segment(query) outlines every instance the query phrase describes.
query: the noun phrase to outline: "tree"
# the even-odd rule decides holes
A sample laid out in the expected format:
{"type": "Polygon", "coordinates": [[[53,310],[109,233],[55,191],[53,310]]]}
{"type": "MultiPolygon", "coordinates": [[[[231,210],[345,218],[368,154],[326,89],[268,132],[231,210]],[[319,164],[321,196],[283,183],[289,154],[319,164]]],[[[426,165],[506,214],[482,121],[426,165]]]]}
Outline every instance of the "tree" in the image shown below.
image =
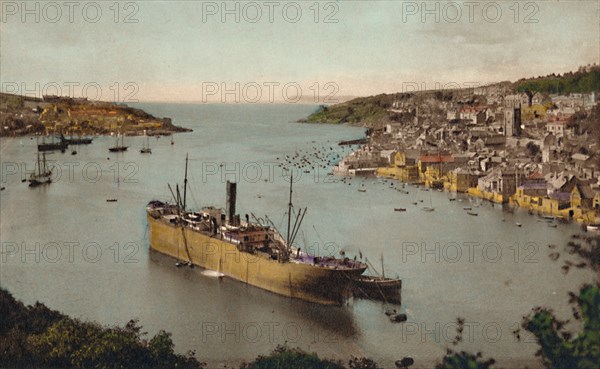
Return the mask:
{"type": "MultiPolygon", "coordinates": [[[[495,363],[494,359],[483,360],[481,353],[471,354],[464,351],[459,352],[455,351],[451,348],[448,348],[442,362],[434,367],[437,369],[490,369],[495,363]]],[[[456,335],[452,343],[453,347],[457,345],[463,340],[462,334],[463,335],[465,319],[463,318],[457,318],[457,322],[456,335]]]]}
{"type": "Polygon", "coordinates": [[[483,361],[481,353],[474,354],[475,355],[462,351],[458,353],[454,352],[445,356],[441,364],[437,365],[435,369],[486,369],[490,368],[494,365],[495,361],[494,359],[490,359],[483,361]]]}
{"type": "Polygon", "coordinates": [[[372,359],[366,358],[359,358],[353,357],[349,362],[348,364],[350,369],[381,369],[372,359]]]}
{"type": "Polygon", "coordinates": [[[535,157],[540,151],[540,147],[532,142],[533,141],[529,141],[526,145],[526,149],[528,150],[531,157],[535,157]]]}
{"type": "MultiPolygon", "coordinates": [[[[545,366],[550,369],[600,369],[600,284],[595,284],[587,284],[581,287],[578,294],[571,292],[569,302],[574,305],[572,311],[574,319],[583,321],[583,326],[580,332],[574,333],[570,332],[565,328],[568,321],[561,321],[555,315],[551,308],[534,307],[532,314],[524,319],[521,327],[534,334],[540,347],[537,355],[542,356],[545,366]]],[[[600,272],[600,236],[582,238],[578,235],[573,235],[574,239],[583,239],[583,244],[571,241],[566,245],[567,254],[573,255],[581,260],[575,262],[565,259],[562,269],[566,274],[572,268],[588,268],[596,273],[600,272]]],[[[457,352],[449,349],[441,364],[437,365],[435,369],[490,369],[494,363],[493,359],[483,361],[480,352],[474,355],[463,351],[457,352]]],[[[462,341],[462,324],[465,320],[458,318],[457,335],[453,344],[462,341]]],[[[520,329],[514,332],[520,340],[520,329]]]]}
{"type": "Polygon", "coordinates": [[[7,291],[0,289],[0,365],[14,367],[103,368],[165,369],[169,368],[200,369],[206,365],[195,360],[193,351],[183,355],[176,354],[169,333],[161,331],[148,342],[142,337],[146,334],[136,320],[132,320],[123,327],[103,327],[97,323],[85,322],[70,318],[50,309],[40,303],[30,306],[26,306],[17,300],[7,291]]]}
{"type": "Polygon", "coordinates": [[[240,369],[345,369],[341,363],[327,360],[322,360],[315,354],[310,354],[303,351],[298,348],[293,349],[286,346],[278,345],[274,351],[268,356],[260,356],[252,362],[247,364],[245,363],[240,366],[240,369]]]}
{"type": "MultiPolygon", "coordinates": [[[[568,369],[572,368],[585,369],[598,369],[600,361],[600,284],[587,284],[581,287],[578,294],[571,292],[569,303],[573,305],[572,312],[574,320],[583,320],[583,326],[580,332],[575,333],[568,331],[565,327],[568,321],[561,321],[556,317],[551,309],[538,307],[534,309],[532,314],[524,319],[522,327],[534,334],[541,348],[538,352],[542,357],[546,366],[551,369],[568,369]]],[[[600,269],[600,236],[585,238],[585,243],[569,242],[566,247],[567,253],[580,259],[578,263],[565,259],[561,269],[567,274],[572,267],[581,268],[588,268],[597,273],[600,269]]],[[[580,239],[579,235],[574,235],[574,239],[580,239]]]]}
{"type": "Polygon", "coordinates": [[[534,334],[542,349],[537,353],[542,356],[547,367],[553,369],[569,369],[573,368],[584,369],[598,369],[600,361],[600,286],[586,285],[580,289],[579,296],[572,295],[571,303],[576,302],[578,308],[574,308],[573,314],[576,319],[583,319],[583,329],[574,339],[572,333],[564,329],[565,325],[568,321],[560,321],[549,308],[534,308],[534,314],[525,320],[523,327],[534,334]]]}

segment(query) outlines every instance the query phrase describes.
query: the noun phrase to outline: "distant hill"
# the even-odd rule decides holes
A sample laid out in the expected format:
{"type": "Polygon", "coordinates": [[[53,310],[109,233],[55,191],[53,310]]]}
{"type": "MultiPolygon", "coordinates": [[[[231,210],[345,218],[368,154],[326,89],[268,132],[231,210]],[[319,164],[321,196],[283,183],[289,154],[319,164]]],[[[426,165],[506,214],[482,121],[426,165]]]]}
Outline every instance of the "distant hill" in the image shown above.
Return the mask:
{"type": "Polygon", "coordinates": [[[576,72],[570,72],[559,75],[554,74],[543,77],[521,79],[513,83],[509,82],[500,82],[476,88],[467,88],[451,90],[432,90],[419,92],[387,94],[356,98],[346,102],[329,106],[321,105],[316,111],[301,122],[312,123],[347,124],[370,127],[381,126],[388,122],[401,121],[404,117],[394,113],[392,106],[395,101],[410,101],[415,105],[418,100],[433,99],[440,101],[462,101],[467,102],[482,101],[486,99],[475,95],[476,89],[494,89],[503,91],[507,93],[522,92],[540,92],[564,94],[575,93],[587,93],[595,91],[600,92],[600,66],[590,65],[581,68],[576,72]]]}
{"type": "Polygon", "coordinates": [[[5,136],[44,133],[50,132],[56,134],[60,133],[74,135],[110,134],[112,132],[118,132],[129,135],[138,135],[146,131],[150,134],[169,134],[173,132],[190,131],[187,129],[173,125],[170,118],[158,118],[140,109],[133,108],[126,105],[108,102],[92,101],[86,99],[54,96],[46,96],[42,99],[24,96],[0,93],[0,135],[5,136]]]}
{"type": "Polygon", "coordinates": [[[399,113],[393,111],[393,103],[400,101],[411,102],[415,104],[417,100],[421,100],[434,99],[439,101],[468,100],[473,99],[473,88],[469,89],[437,91],[425,91],[417,93],[411,92],[388,94],[382,94],[374,96],[356,98],[346,102],[329,106],[322,105],[312,114],[300,122],[307,123],[320,123],[360,125],[370,127],[380,126],[388,122],[401,121],[415,114],[409,112],[399,113]]]}
{"type": "Polygon", "coordinates": [[[317,123],[342,123],[357,124],[361,123],[368,125],[377,121],[386,120],[388,117],[387,109],[391,106],[394,101],[392,95],[379,95],[374,97],[362,98],[357,98],[344,103],[329,106],[321,105],[315,113],[309,116],[306,122],[317,123]]]}
{"type": "Polygon", "coordinates": [[[592,66],[582,67],[576,72],[569,72],[561,75],[553,74],[542,77],[522,79],[515,83],[517,92],[543,92],[551,94],[560,94],[581,93],[600,92],[600,66],[592,66]]]}

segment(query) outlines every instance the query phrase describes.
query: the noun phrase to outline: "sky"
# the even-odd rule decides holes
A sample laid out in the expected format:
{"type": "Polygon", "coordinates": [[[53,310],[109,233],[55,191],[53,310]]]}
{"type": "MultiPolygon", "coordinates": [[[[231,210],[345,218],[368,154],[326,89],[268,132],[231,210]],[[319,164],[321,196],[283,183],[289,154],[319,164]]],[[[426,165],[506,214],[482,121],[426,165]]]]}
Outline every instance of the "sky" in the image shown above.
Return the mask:
{"type": "Polygon", "coordinates": [[[253,1],[11,1],[1,0],[0,5],[0,79],[2,91],[29,95],[58,94],[121,102],[144,101],[188,102],[310,102],[316,98],[334,101],[345,97],[473,85],[576,70],[579,66],[600,62],[600,18],[598,1],[528,1],[524,0],[468,1],[407,1],[349,0],[253,1]]]}

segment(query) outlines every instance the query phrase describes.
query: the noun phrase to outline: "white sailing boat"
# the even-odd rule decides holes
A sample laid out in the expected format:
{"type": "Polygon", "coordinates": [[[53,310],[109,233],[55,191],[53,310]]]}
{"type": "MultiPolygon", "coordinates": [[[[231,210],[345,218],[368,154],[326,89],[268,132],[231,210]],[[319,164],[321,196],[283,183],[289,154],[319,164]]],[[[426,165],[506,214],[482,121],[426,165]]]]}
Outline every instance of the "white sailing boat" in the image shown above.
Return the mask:
{"type": "Polygon", "coordinates": [[[140,153],[144,154],[147,153],[151,154],[152,152],[152,151],[149,144],[149,137],[146,133],[145,135],[146,137],[146,141],[143,146],[141,150],[140,148],[140,153]]]}
{"type": "Polygon", "coordinates": [[[432,198],[430,194],[430,206],[423,207],[421,210],[425,211],[430,212],[434,211],[435,209],[432,205],[432,198]]]}

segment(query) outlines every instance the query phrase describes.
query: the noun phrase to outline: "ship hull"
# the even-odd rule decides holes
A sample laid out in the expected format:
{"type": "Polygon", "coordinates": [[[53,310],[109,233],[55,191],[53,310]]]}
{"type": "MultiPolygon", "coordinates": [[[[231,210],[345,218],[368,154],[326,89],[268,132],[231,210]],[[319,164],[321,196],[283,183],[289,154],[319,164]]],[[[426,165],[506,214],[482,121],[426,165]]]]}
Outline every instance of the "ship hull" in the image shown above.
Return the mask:
{"type": "Polygon", "coordinates": [[[360,298],[374,299],[392,303],[401,304],[401,288],[402,284],[401,280],[395,279],[385,279],[377,278],[359,277],[354,282],[354,295],[360,298]]]}
{"type": "Polygon", "coordinates": [[[110,150],[108,151],[113,152],[120,152],[127,151],[127,148],[129,147],[113,147],[108,149],[110,150]]]}
{"type": "Polygon", "coordinates": [[[149,233],[149,241],[151,249],[179,260],[189,262],[203,268],[220,272],[231,278],[281,295],[327,305],[339,305],[352,295],[352,281],[364,272],[365,268],[358,268],[347,270],[323,267],[305,263],[287,262],[280,262],[265,255],[260,255],[239,251],[236,245],[228,242],[188,228],[183,228],[148,215],[149,233]]]}
{"type": "Polygon", "coordinates": [[[91,144],[93,140],[92,138],[83,138],[79,139],[67,139],[67,143],[70,145],[84,145],[91,144]]]}
{"type": "Polygon", "coordinates": [[[52,151],[56,150],[65,151],[68,145],[66,143],[60,142],[62,143],[48,143],[38,144],[38,151],[52,151]]]}

